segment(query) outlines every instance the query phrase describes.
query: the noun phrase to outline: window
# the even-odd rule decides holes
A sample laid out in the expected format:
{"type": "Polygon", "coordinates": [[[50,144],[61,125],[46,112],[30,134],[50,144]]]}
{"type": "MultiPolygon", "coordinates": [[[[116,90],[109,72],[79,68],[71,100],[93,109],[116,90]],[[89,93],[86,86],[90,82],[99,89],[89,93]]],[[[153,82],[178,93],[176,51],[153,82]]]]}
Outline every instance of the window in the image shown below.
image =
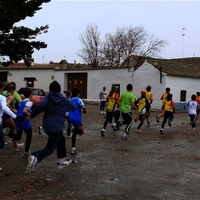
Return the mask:
{"type": "Polygon", "coordinates": [[[26,82],[26,87],[34,87],[34,81],[36,81],[36,78],[32,77],[25,77],[24,79],[26,82]]]}
{"type": "Polygon", "coordinates": [[[181,90],[180,95],[180,100],[181,102],[185,102],[186,100],[186,90],[181,90]]]}

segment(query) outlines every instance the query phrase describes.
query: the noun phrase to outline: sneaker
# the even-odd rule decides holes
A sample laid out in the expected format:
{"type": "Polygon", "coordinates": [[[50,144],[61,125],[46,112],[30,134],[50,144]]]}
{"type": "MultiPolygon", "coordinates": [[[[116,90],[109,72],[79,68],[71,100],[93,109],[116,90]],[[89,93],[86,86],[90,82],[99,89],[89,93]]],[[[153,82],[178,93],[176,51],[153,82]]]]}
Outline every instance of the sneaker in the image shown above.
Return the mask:
{"type": "Polygon", "coordinates": [[[171,119],[168,119],[168,125],[171,127],[172,126],[171,121],[171,119]]]}
{"type": "Polygon", "coordinates": [[[196,128],[192,128],[192,131],[196,131],[196,128]]]}
{"type": "Polygon", "coordinates": [[[71,153],[71,155],[73,155],[77,154],[77,152],[76,148],[74,148],[76,149],[72,148],[71,153]]]}
{"type": "Polygon", "coordinates": [[[23,158],[27,158],[32,154],[29,152],[23,152],[22,155],[23,158]]]}
{"type": "Polygon", "coordinates": [[[101,136],[103,136],[104,138],[105,134],[105,130],[104,127],[101,131],[101,136]]]}
{"type": "Polygon", "coordinates": [[[12,137],[11,139],[10,137],[7,141],[8,143],[12,143],[13,141],[12,137]]]}
{"type": "Polygon", "coordinates": [[[103,114],[106,114],[105,110],[104,112],[103,110],[103,114]]]}
{"type": "Polygon", "coordinates": [[[71,163],[72,163],[72,160],[70,159],[68,159],[66,160],[61,163],[57,163],[58,169],[61,169],[67,166],[71,163]]]}
{"type": "Polygon", "coordinates": [[[8,142],[6,141],[3,142],[5,143],[3,144],[8,145],[8,142]]]}
{"type": "Polygon", "coordinates": [[[141,133],[141,130],[137,129],[136,131],[137,133],[141,133]]]}
{"type": "Polygon", "coordinates": [[[0,166],[0,171],[2,171],[2,168],[0,166]]]}
{"type": "Polygon", "coordinates": [[[121,121],[117,121],[116,125],[116,129],[119,130],[122,124],[122,122],[121,121]]]}
{"type": "Polygon", "coordinates": [[[116,124],[117,123],[112,124],[111,126],[115,132],[116,130],[117,132],[116,124]]]}
{"type": "Polygon", "coordinates": [[[147,122],[147,127],[150,127],[150,122],[147,122]]]}
{"type": "Polygon", "coordinates": [[[163,134],[163,129],[161,127],[160,132],[160,134],[163,134]]]}
{"type": "Polygon", "coordinates": [[[70,133],[70,135],[68,135],[68,138],[71,138],[73,134],[74,133],[70,133]]]}
{"type": "Polygon", "coordinates": [[[3,131],[4,135],[9,135],[10,130],[11,129],[7,127],[3,129],[3,131]]]}
{"type": "Polygon", "coordinates": [[[120,139],[125,140],[129,139],[128,138],[127,136],[124,136],[120,139]]]}
{"type": "Polygon", "coordinates": [[[157,123],[159,123],[159,119],[157,115],[156,118],[157,123]]]}
{"type": "Polygon", "coordinates": [[[100,113],[102,116],[103,112],[103,111],[101,111],[100,113]]]}
{"type": "Polygon", "coordinates": [[[17,151],[22,148],[23,148],[24,144],[25,143],[18,143],[16,147],[15,146],[15,151],[17,151]]]}
{"type": "Polygon", "coordinates": [[[26,167],[26,174],[28,174],[33,170],[35,165],[37,162],[37,158],[35,156],[31,155],[28,157],[28,163],[26,167]]]}

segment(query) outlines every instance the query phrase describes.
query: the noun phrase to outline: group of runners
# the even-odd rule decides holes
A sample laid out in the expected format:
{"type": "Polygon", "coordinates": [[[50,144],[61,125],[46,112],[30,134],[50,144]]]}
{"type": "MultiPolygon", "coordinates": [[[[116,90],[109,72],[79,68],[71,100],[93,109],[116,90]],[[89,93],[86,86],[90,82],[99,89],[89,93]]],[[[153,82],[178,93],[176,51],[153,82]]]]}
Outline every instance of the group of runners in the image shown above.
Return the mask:
{"type": "MultiPolygon", "coordinates": [[[[153,102],[153,94],[151,90],[151,86],[148,85],[145,90],[141,90],[141,95],[137,100],[133,92],[133,86],[130,84],[128,84],[126,89],[128,90],[120,95],[119,96],[118,90],[118,86],[112,85],[111,89],[107,95],[106,89],[105,85],[99,95],[100,101],[100,114],[106,114],[105,120],[102,127],[101,132],[101,136],[104,137],[105,135],[107,124],[110,123],[114,131],[120,130],[121,125],[125,125],[124,133],[121,139],[126,140],[130,130],[133,118],[132,115],[132,109],[137,110],[137,116],[134,120],[135,122],[140,121],[139,125],[137,127],[136,132],[139,133],[141,132],[141,128],[146,120],[148,126],[150,126],[150,122],[149,119],[151,111],[151,105],[153,102]],[[103,110],[106,108],[106,104],[107,106],[106,112],[103,110]],[[122,120],[119,119],[121,114],[122,120]]],[[[161,96],[160,99],[162,102],[161,112],[159,114],[156,118],[157,123],[159,123],[161,118],[163,119],[160,130],[160,134],[164,134],[164,128],[167,121],[170,128],[172,125],[172,121],[174,117],[175,109],[175,104],[173,100],[173,96],[170,92],[170,88],[168,86],[165,91],[161,96]]],[[[195,126],[196,122],[199,117],[200,109],[200,94],[198,91],[195,96],[195,94],[191,95],[191,100],[185,104],[185,109],[187,105],[187,107],[190,120],[189,120],[192,127],[192,131],[196,131],[195,126]]]]}

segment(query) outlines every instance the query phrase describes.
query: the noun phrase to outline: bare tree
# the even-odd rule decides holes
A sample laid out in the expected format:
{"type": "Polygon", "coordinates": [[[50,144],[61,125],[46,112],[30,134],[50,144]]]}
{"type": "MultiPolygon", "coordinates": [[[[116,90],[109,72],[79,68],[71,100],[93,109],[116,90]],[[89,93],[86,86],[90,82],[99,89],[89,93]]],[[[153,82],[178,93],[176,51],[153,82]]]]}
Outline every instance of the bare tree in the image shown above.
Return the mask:
{"type": "Polygon", "coordinates": [[[83,46],[79,53],[76,54],[81,57],[85,62],[93,67],[97,67],[99,63],[99,55],[100,49],[99,51],[100,45],[100,33],[98,30],[98,26],[94,24],[95,25],[89,24],[91,25],[88,25],[85,32],[81,34],[80,35],[80,40],[83,46]]]}
{"type": "Polygon", "coordinates": [[[127,60],[127,66],[129,66],[129,59],[130,55],[138,55],[142,57],[159,55],[161,53],[161,49],[164,48],[167,43],[165,40],[156,39],[153,34],[149,37],[147,33],[144,29],[144,27],[136,26],[138,27],[131,27],[133,26],[128,27],[118,28],[115,34],[107,33],[103,42],[100,42],[99,32],[97,30],[97,26],[89,26],[86,30],[85,34],[81,34],[81,41],[84,46],[81,50],[81,54],[77,54],[85,61],[95,67],[98,65],[105,66],[119,66],[127,60]]]}

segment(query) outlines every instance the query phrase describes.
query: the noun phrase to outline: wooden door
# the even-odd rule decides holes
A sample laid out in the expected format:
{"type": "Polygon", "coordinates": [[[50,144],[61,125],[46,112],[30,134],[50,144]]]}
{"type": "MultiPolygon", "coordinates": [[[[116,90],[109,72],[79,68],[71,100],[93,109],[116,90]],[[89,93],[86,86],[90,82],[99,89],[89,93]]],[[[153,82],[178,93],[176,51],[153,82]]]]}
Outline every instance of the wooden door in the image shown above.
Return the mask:
{"type": "Polygon", "coordinates": [[[86,99],[87,97],[87,73],[69,73],[68,76],[68,88],[71,89],[75,87],[79,88],[80,92],[80,98],[82,98],[86,99]]]}

